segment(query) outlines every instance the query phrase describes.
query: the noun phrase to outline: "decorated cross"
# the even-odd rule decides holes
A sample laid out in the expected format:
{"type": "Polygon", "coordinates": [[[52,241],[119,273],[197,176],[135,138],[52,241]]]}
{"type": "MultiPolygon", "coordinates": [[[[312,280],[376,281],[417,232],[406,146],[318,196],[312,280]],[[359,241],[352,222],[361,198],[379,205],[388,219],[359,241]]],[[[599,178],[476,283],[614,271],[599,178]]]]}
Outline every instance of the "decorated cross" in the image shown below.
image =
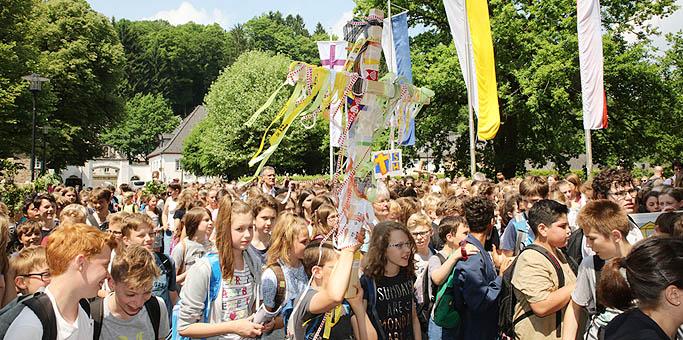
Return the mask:
{"type": "MultiPolygon", "coordinates": [[[[281,142],[289,128],[297,118],[306,119],[322,114],[330,118],[341,112],[343,119],[338,168],[343,181],[336,189],[339,196],[339,226],[332,236],[338,248],[348,247],[354,244],[362,228],[370,229],[377,222],[370,203],[374,194],[373,179],[372,144],[390,124],[392,116],[410,119],[415,117],[424,105],[428,104],[434,94],[430,89],[416,87],[390,73],[379,79],[379,68],[382,51],[381,46],[383,11],[372,9],[368,18],[351,20],[345,28],[345,38],[350,44],[348,56],[341,71],[333,71],[331,64],[337,65],[341,61],[336,59],[336,47],[331,46],[329,59],[322,60],[323,67],[299,62],[292,63],[286,80],[261,108],[246,122],[249,126],[270,105],[284,85],[293,85],[294,89],[287,103],[282,107],[269,127],[264,133],[258,150],[249,163],[250,167],[258,163],[257,174],[281,142]],[[267,140],[269,147],[265,148],[267,140]]],[[[389,171],[394,170],[395,166],[391,165],[389,171]]]]}
{"type": "Polygon", "coordinates": [[[324,60],[321,60],[321,65],[326,66],[331,69],[336,69],[338,65],[339,66],[344,66],[347,60],[343,59],[337,59],[336,50],[336,44],[332,43],[329,47],[329,58],[324,60]]]}

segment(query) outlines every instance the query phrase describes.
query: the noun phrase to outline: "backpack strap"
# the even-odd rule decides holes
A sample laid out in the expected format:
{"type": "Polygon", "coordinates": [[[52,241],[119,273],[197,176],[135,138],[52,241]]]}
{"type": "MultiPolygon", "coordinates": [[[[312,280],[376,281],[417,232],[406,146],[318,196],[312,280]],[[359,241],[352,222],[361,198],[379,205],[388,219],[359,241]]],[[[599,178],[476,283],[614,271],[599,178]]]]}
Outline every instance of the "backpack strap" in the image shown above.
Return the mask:
{"type": "MultiPolygon", "coordinates": [[[[550,253],[544,248],[535,244],[531,244],[525,248],[534,249],[540,253],[550,261],[552,265],[555,269],[558,277],[558,288],[562,288],[565,284],[565,279],[563,271],[559,262],[557,258],[550,253]]],[[[558,310],[556,313],[556,336],[561,337],[562,311],[558,310]]],[[[526,314],[530,312],[524,313],[526,314]]]]}
{"type": "Polygon", "coordinates": [[[285,302],[286,296],[286,282],[284,273],[282,268],[279,263],[275,263],[269,267],[274,273],[276,278],[276,294],[274,300],[274,310],[268,310],[273,313],[276,310],[285,302]]]}
{"type": "Polygon", "coordinates": [[[160,324],[161,312],[159,302],[156,296],[152,295],[145,303],[144,305],[150,319],[152,326],[154,330],[154,340],[159,339],[159,328],[160,324]]]}
{"type": "Polygon", "coordinates": [[[44,293],[37,293],[33,297],[22,301],[22,303],[32,310],[41,322],[43,327],[43,331],[42,340],[55,340],[57,337],[57,327],[56,318],[53,307],[48,295],[44,293]]]}
{"type": "Polygon", "coordinates": [[[100,297],[96,297],[93,301],[90,302],[90,306],[91,316],[93,320],[94,324],[93,339],[98,340],[100,337],[102,329],[104,309],[104,302],[103,304],[104,299],[100,297]]]}
{"type": "Polygon", "coordinates": [[[361,279],[365,281],[367,285],[368,295],[367,310],[372,319],[371,320],[373,325],[376,329],[378,337],[378,339],[383,340],[388,338],[385,331],[381,324],[381,319],[380,319],[376,309],[376,301],[377,297],[376,293],[377,289],[376,284],[374,279],[366,276],[362,276],[361,279]]]}
{"type": "MultiPolygon", "coordinates": [[[[593,255],[593,261],[595,277],[595,283],[596,287],[598,286],[600,279],[602,269],[605,264],[605,260],[601,259],[598,255],[593,255]]],[[[597,288],[596,290],[596,308],[597,314],[600,314],[606,310],[605,306],[597,302],[597,288]]]]}
{"type": "Polygon", "coordinates": [[[165,271],[168,273],[171,273],[173,268],[172,269],[172,264],[170,259],[167,255],[162,252],[155,252],[156,255],[160,258],[165,271]]]}
{"type": "Polygon", "coordinates": [[[210,314],[211,305],[216,299],[219,293],[221,287],[222,277],[222,272],[220,266],[219,258],[217,253],[213,252],[206,255],[210,264],[211,271],[209,288],[206,301],[205,300],[204,319],[203,323],[208,323],[210,314]]]}
{"type": "Polygon", "coordinates": [[[443,265],[443,264],[446,260],[446,258],[439,252],[435,252],[437,257],[438,257],[439,260],[441,265],[443,265]]]}

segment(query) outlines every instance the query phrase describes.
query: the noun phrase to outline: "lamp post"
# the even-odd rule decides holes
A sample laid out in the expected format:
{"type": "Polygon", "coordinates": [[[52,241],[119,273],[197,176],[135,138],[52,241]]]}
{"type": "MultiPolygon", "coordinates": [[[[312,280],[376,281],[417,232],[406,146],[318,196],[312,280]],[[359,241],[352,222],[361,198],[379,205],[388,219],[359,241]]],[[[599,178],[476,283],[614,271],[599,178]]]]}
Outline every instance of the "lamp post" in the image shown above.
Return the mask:
{"type": "Polygon", "coordinates": [[[36,130],[36,97],[37,93],[41,91],[43,82],[49,82],[49,79],[41,76],[35,73],[30,74],[32,75],[23,76],[22,79],[29,81],[29,89],[32,93],[33,110],[32,117],[32,133],[31,156],[30,162],[31,178],[32,182],[35,178],[35,152],[36,130]]]}
{"type": "Polygon", "coordinates": [[[46,168],[46,141],[49,131],[50,127],[47,125],[45,125],[41,127],[42,131],[42,158],[40,175],[42,176],[45,174],[46,168]]]}

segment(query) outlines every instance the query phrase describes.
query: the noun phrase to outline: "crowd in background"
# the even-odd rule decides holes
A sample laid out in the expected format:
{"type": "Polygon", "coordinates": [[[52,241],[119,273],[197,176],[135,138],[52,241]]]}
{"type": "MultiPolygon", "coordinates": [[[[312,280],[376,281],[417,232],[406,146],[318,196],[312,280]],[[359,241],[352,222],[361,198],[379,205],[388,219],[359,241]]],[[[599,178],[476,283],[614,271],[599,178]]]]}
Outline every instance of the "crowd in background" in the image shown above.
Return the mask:
{"type": "Polygon", "coordinates": [[[379,180],[371,198],[372,207],[367,228],[354,246],[338,251],[332,242],[342,214],[335,185],[328,181],[295,182],[286,178],[277,184],[275,168],[265,167],[257,181],[246,183],[169,183],[166,192],[156,196],[124,184],[82,189],[58,186],[28,198],[21,212],[11,212],[0,204],[0,248],[7,253],[0,257],[0,301],[4,307],[0,319],[11,318],[3,338],[41,338],[49,328],[28,301],[41,301],[54,307],[57,339],[163,339],[176,336],[225,339],[257,338],[276,339],[384,339],[675,339],[683,322],[683,216],[677,211],[683,208],[683,164],[673,162],[674,176],[667,178],[658,166],[653,177],[633,178],[627,169],[605,169],[585,183],[576,175],[506,179],[500,172],[493,181],[478,173],[474,178],[439,178],[433,174],[379,180]],[[629,215],[641,212],[664,212],[656,218],[654,236],[646,237],[629,215]],[[353,267],[356,250],[363,254],[359,267],[353,267]],[[441,300],[450,298],[453,302],[446,306],[441,300]],[[360,281],[349,279],[359,273],[360,281]],[[453,312],[459,320],[453,325],[453,312]]]}

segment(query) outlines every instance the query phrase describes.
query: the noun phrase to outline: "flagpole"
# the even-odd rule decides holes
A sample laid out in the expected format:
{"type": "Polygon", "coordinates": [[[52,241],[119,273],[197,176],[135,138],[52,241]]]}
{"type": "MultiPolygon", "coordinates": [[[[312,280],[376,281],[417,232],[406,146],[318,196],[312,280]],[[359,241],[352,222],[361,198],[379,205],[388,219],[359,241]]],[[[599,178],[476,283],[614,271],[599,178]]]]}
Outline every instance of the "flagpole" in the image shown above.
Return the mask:
{"type": "MultiPolygon", "coordinates": [[[[332,139],[332,128],[333,118],[331,114],[330,117],[330,122],[329,126],[330,128],[329,139],[330,137],[329,146],[329,169],[330,181],[334,180],[333,179],[334,173],[334,149],[332,139]]],[[[329,31],[329,39],[331,43],[332,41],[332,29],[330,26],[329,31]]],[[[333,70],[334,66],[335,65],[331,65],[333,70]]],[[[330,58],[332,58],[331,55],[330,58]]]]}
{"type": "MultiPolygon", "coordinates": [[[[393,24],[392,19],[391,0],[388,0],[387,10],[388,14],[389,22],[389,37],[391,44],[389,50],[388,48],[389,55],[387,59],[388,63],[393,61],[394,48],[393,47],[393,24]]],[[[394,139],[395,131],[395,117],[390,118],[390,134],[389,138],[390,142],[390,149],[393,150],[395,149],[395,137],[394,139]]],[[[388,71],[391,72],[391,69],[388,71]]]]}
{"type": "Polygon", "coordinates": [[[589,129],[585,129],[585,133],[586,155],[586,177],[587,179],[591,177],[593,164],[592,159],[592,151],[591,130],[589,129]]]}
{"type": "Polygon", "coordinates": [[[475,137],[474,117],[472,101],[473,101],[472,95],[473,89],[472,78],[470,69],[471,65],[470,55],[471,47],[469,24],[467,14],[467,4],[465,0],[464,5],[466,36],[466,65],[467,74],[468,106],[469,120],[470,164],[470,174],[473,179],[476,171],[475,137]]]}

